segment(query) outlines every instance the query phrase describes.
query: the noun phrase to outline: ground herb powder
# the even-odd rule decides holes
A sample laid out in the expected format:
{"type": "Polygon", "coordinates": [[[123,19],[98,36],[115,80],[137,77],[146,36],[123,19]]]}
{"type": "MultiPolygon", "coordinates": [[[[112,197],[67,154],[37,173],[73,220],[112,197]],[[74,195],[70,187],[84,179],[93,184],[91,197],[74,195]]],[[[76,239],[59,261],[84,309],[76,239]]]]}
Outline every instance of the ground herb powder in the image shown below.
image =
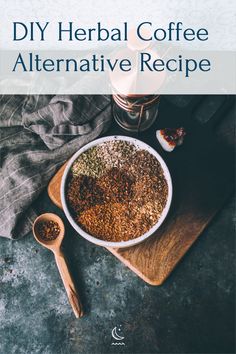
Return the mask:
{"type": "Polygon", "coordinates": [[[166,205],[168,193],[168,186],[161,165],[152,154],[145,150],[140,149],[130,142],[115,140],[114,141],[106,142],[94,147],[81,155],[73,164],[69,178],[67,188],[67,201],[74,218],[81,228],[95,237],[106,241],[117,242],[130,240],[141,236],[157,223],[166,205]]]}
{"type": "Polygon", "coordinates": [[[52,220],[47,220],[49,221],[42,221],[37,224],[37,232],[40,238],[44,241],[50,241],[54,240],[59,236],[60,232],[60,228],[58,223],[52,220]]]}

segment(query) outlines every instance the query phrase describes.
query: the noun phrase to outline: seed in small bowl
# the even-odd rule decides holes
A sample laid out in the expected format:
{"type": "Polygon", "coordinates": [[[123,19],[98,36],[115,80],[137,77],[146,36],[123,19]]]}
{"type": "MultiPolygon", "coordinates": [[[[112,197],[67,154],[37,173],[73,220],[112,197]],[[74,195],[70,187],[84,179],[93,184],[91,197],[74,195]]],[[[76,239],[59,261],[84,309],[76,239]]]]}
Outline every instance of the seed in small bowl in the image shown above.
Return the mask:
{"type": "Polygon", "coordinates": [[[48,221],[43,221],[38,223],[37,227],[37,231],[40,238],[45,241],[50,241],[54,240],[58,237],[60,232],[60,228],[57,222],[50,220],[48,221]]]}

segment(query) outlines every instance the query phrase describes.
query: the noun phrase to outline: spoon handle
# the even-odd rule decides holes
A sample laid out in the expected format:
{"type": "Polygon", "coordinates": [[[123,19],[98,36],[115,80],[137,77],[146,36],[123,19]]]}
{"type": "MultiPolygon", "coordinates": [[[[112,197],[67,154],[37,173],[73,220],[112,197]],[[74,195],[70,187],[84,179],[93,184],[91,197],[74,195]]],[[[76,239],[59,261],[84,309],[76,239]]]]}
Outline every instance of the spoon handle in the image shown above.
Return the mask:
{"type": "Polygon", "coordinates": [[[63,282],[65,288],[67,293],[68,297],[70,303],[76,318],[79,318],[83,316],[83,311],[79,296],[77,292],[73,281],[67,266],[63,253],[60,250],[60,253],[55,253],[55,258],[57,266],[63,282]]]}

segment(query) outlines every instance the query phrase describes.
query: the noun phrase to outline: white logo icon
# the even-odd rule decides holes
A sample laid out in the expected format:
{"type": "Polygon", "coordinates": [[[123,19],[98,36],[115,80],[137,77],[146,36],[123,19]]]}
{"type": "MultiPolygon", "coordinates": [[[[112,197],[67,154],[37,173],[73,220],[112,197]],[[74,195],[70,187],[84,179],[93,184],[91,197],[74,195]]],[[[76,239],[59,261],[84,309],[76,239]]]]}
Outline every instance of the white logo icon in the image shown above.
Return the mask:
{"type": "Polygon", "coordinates": [[[116,326],[112,329],[111,333],[114,340],[115,338],[115,342],[112,342],[112,345],[125,345],[125,342],[124,344],[123,340],[125,337],[120,335],[121,331],[121,326],[116,326]]]}

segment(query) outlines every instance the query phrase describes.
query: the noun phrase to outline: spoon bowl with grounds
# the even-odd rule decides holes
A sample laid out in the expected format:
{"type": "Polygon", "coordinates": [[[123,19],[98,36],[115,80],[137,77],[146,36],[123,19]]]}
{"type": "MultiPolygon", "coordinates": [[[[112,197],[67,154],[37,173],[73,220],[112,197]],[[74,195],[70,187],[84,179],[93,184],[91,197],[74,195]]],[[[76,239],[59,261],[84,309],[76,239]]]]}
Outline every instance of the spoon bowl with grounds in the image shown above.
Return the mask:
{"type": "Polygon", "coordinates": [[[33,225],[33,233],[35,238],[37,242],[54,253],[55,258],[57,266],[63,282],[68,298],[76,318],[83,317],[83,312],[81,302],[68,268],[65,259],[64,255],[61,249],[61,244],[63,240],[65,233],[65,229],[64,224],[61,218],[55,214],[51,213],[45,213],[36,218],[33,225]]]}

